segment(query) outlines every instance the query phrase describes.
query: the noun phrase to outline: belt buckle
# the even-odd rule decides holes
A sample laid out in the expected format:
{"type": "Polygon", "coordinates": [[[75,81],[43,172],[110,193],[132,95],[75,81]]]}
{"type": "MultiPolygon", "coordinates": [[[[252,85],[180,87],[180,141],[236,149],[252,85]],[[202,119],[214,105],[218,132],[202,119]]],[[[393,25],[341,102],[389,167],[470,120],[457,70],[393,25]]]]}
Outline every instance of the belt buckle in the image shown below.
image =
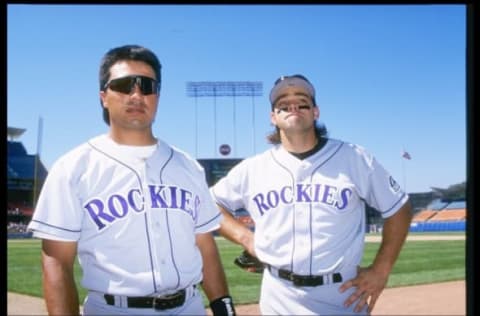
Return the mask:
{"type": "Polygon", "coordinates": [[[323,276],[300,275],[293,274],[292,273],[291,279],[292,277],[292,281],[295,286],[309,286],[307,287],[315,286],[319,286],[323,285],[323,276]]]}
{"type": "Polygon", "coordinates": [[[154,297],[153,300],[153,308],[156,310],[164,310],[173,308],[179,306],[183,304],[185,300],[185,290],[180,290],[180,291],[170,294],[159,296],[154,297]]]}
{"type": "Polygon", "coordinates": [[[278,276],[281,278],[291,281],[293,281],[293,274],[289,271],[281,269],[279,269],[278,272],[278,276]]]}
{"type": "Polygon", "coordinates": [[[291,275],[291,280],[295,286],[305,286],[305,285],[308,280],[307,281],[307,276],[298,275],[294,274],[291,275]]]}

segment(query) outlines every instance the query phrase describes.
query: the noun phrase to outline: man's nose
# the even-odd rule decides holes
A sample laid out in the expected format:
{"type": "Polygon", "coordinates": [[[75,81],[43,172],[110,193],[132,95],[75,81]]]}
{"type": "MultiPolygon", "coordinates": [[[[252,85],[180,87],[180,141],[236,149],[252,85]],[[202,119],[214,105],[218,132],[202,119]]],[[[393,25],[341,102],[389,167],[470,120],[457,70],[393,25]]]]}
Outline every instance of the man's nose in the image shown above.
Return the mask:
{"type": "Polygon", "coordinates": [[[299,109],[298,105],[294,103],[290,103],[288,106],[289,113],[290,112],[298,112],[299,110],[299,109]]]}
{"type": "Polygon", "coordinates": [[[130,94],[131,95],[137,94],[138,95],[143,95],[142,91],[139,84],[137,83],[135,83],[131,89],[130,94]]]}

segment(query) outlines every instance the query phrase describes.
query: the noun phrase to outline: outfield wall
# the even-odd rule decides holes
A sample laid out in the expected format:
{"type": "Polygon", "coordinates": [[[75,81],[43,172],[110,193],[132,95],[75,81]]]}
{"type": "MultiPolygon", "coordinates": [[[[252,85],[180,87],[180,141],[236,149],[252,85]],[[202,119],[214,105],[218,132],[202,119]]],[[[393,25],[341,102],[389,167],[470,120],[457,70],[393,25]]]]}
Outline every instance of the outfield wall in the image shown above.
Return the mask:
{"type": "Polygon", "coordinates": [[[410,232],[435,232],[456,231],[460,231],[464,232],[466,229],[466,220],[460,221],[451,221],[429,222],[412,222],[410,226],[410,232]]]}

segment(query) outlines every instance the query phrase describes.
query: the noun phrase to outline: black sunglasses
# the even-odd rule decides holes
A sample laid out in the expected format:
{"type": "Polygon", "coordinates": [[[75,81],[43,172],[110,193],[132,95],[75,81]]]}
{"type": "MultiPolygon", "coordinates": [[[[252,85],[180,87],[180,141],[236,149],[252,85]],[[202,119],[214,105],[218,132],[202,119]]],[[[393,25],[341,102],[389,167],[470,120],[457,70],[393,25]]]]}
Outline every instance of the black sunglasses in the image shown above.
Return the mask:
{"type": "Polygon", "coordinates": [[[130,94],[134,88],[135,85],[138,85],[143,95],[158,94],[160,89],[158,81],[149,77],[136,75],[134,76],[130,76],[114,79],[106,83],[103,90],[109,88],[114,91],[126,94],[130,94]]]}
{"type": "Polygon", "coordinates": [[[309,80],[304,76],[299,74],[294,74],[296,75],[286,76],[282,76],[277,79],[274,83],[274,85],[276,85],[282,81],[289,78],[298,78],[303,80],[310,84],[311,84],[309,80]]]}

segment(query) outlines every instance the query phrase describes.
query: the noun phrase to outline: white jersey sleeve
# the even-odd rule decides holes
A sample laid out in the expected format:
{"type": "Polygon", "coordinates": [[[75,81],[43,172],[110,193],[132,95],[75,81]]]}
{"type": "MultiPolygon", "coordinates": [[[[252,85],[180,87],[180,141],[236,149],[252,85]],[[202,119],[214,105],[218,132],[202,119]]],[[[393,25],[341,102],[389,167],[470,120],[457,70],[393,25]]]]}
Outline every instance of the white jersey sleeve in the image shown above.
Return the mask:
{"type": "Polygon", "coordinates": [[[352,144],[345,144],[345,150],[350,150],[354,153],[350,157],[351,168],[350,172],[352,180],[356,185],[355,186],[361,198],[370,206],[380,212],[382,217],[385,218],[392,216],[395,212],[399,210],[408,199],[408,195],[404,192],[400,186],[390,173],[376,160],[374,156],[366,151],[364,147],[352,144]]]}
{"type": "Polygon", "coordinates": [[[80,180],[81,175],[86,169],[82,161],[85,151],[85,144],[81,146],[63,156],[55,162],[50,170],[44,183],[36,205],[36,209],[28,228],[33,231],[34,237],[51,237],[51,239],[70,241],[78,241],[81,233],[84,211],[79,199],[78,191],[76,191],[76,185],[80,180]]]}
{"type": "Polygon", "coordinates": [[[248,182],[248,165],[253,158],[248,158],[241,161],[230,170],[225,177],[221,178],[216,184],[209,189],[215,201],[229,212],[233,214],[236,209],[246,208],[246,193],[249,189],[248,182]]]}

